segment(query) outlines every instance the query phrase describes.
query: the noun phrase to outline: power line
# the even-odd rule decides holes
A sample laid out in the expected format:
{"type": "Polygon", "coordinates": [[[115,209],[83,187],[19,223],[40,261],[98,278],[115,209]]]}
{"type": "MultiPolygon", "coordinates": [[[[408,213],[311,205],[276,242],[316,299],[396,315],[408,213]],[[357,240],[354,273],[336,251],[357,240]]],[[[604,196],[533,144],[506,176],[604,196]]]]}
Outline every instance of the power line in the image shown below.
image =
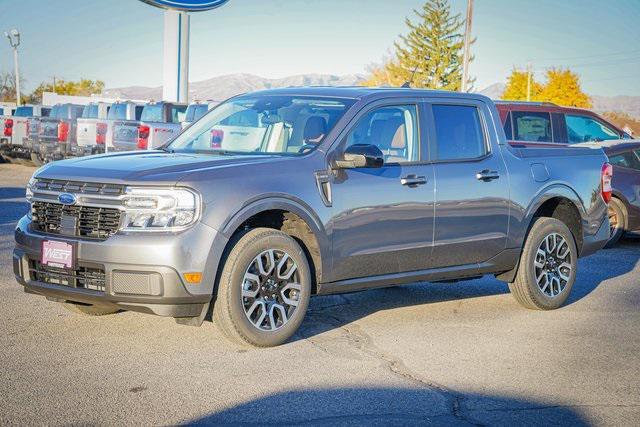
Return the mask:
{"type": "Polygon", "coordinates": [[[607,53],[596,55],[590,55],[575,57],[566,57],[534,59],[530,60],[533,62],[546,62],[568,60],[575,60],[595,58],[599,58],[616,56],[628,54],[633,54],[640,53],[640,49],[634,49],[636,50],[625,51],[613,53],[607,53]]]}

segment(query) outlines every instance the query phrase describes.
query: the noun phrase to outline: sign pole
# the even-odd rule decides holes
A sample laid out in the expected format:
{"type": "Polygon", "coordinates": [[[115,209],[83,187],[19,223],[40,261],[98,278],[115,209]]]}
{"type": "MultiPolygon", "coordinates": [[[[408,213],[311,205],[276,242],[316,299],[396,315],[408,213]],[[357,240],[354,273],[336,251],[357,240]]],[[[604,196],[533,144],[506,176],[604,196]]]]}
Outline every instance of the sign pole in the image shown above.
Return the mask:
{"type": "Polygon", "coordinates": [[[187,12],[174,10],[165,10],[164,15],[163,77],[163,99],[168,101],[181,102],[188,102],[189,49],[189,37],[190,17],[187,12]]]}

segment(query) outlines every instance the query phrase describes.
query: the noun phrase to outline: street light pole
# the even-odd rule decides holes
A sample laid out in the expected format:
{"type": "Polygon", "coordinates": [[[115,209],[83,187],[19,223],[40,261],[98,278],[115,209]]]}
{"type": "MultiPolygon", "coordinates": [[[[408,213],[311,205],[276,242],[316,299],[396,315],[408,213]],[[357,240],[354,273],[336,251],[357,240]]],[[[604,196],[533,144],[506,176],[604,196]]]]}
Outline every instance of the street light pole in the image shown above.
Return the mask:
{"type": "Polygon", "coordinates": [[[17,29],[13,29],[9,32],[5,32],[5,35],[8,39],[10,44],[13,49],[15,72],[15,77],[16,99],[16,105],[19,106],[21,105],[20,79],[19,70],[18,53],[17,49],[20,43],[20,34],[17,29]]]}

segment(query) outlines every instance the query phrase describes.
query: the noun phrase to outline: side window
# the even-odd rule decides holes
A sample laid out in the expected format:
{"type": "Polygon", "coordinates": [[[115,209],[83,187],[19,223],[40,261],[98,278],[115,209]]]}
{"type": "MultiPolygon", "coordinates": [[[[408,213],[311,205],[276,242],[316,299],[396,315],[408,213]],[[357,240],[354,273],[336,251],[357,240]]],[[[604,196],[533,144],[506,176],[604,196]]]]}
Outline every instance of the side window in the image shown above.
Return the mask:
{"type": "Polygon", "coordinates": [[[625,167],[630,168],[631,166],[631,161],[629,157],[626,153],[623,153],[615,155],[609,157],[609,162],[613,165],[621,167],[625,167]]]}
{"type": "Polygon", "coordinates": [[[640,149],[635,149],[637,150],[634,150],[635,157],[636,159],[636,163],[637,167],[634,169],[636,169],[640,170],[640,149]]]}
{"type": "Polygon", "coordinates": [[[478,109],[474,106],[452,105],[433,105],[432,108],[435,124],[436,140],[436,159],[441,160],[472,159],[481,157],[488,153],[478,109]]]}
{"type": "Polygon", "coordinates": [[[519,141],[544,142],[552,142],[552,134],[551,117],[549,113],[539,112],[512,111],[514,134],[514,140],[519,141]]]}
{"type": "Polygon", "coordinates": [[[142,112],[144,108],[143,106],[135,106],[135,120],[140,120],[142,115],[142,112]]]}
{"type": "Polygon", "coordinates": [[[375,109],[368,113],[360,119],[347,137],[347,146],[358,144],[368,144],[375,145],[384,153],[384,163],[402,163],[419,161],[419,139],[417,109],[415,105],[404,105],[402,106],[386,106],[375,109]]]}
{"type": "Polygon", "coordinates": [[[617,132],[591,117],[571,115],[565,115],[569,143],[575,143],[621,139],[617,132]]]}

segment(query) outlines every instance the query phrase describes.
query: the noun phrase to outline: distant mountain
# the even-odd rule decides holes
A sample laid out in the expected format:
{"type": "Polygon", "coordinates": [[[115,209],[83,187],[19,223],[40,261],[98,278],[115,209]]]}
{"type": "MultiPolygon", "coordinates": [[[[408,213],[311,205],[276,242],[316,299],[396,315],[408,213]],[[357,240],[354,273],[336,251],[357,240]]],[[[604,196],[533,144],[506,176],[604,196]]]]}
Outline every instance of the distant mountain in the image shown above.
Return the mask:
{"type": "MultiPolygon", "coordinates": [[[[189,99],[221,101],[238,94],[257,90],[297,86],[352,86],[363,80],[365,76],[359,75],[346,75],[310,74],[297,75],[275,79],[266,78],[251,74],[231,74],[211,78],[206,80],[190,83],[189,92],[189,99]]],[[[152,87],[132,86],[128,87],[107,89],[103,92],[103,96],[107,97],[125,99],[149,99],[158,100],[162,98],[162,87],[152,87]]]]}
{"type": "Polygon", "coordinates": [[[479,92],[479,93],[488,97],[495,100],[496,99],[500,99],[500,98],[506,87],[507,86],[503,83],[495,83],[491,85],[480,91],[479,92]]]}
{"type": "MultiPolygon", "coordinates": [[[[615,111],[621,112],[625,112],[631,116],[640,118],[640,96],[603,96],[593,95],[591,97],[593,106],[592,110],[599,113],[615,111]]],[[[495,83],[478,92],[493,99],[499,99],[505,88],[506,87],[504,83],[495,83]]]]}
{"type": "MultiPolygon", "coordinates": [[[[214,77],[206,80],[190,83],[189,99],[208,100],[219,102],[238,94],[258,90],[273,88],[304,86],[349,86],[356,85],[364,79],[363,75],[356,74],[344,75],[318,74],[304,74],[275,79],[261,77],[256,75],[242,73],[244,74],[232,74],[214,77]]],[[[593,110],[600,113],[607,111],[619,111],[628,113],[632,116],[640,118],[640,96],[592,96],[593,110]]],[[[143,100],[147,99],[158,100],[162,99],[162,87],[131,86],[127,87],[107,89],[103,92],[103,96],[111,98],[143,100]]],[[[493,99],[499,99],[505,88],[505,83],[495,83],[478,92],[493,99]]]]}

